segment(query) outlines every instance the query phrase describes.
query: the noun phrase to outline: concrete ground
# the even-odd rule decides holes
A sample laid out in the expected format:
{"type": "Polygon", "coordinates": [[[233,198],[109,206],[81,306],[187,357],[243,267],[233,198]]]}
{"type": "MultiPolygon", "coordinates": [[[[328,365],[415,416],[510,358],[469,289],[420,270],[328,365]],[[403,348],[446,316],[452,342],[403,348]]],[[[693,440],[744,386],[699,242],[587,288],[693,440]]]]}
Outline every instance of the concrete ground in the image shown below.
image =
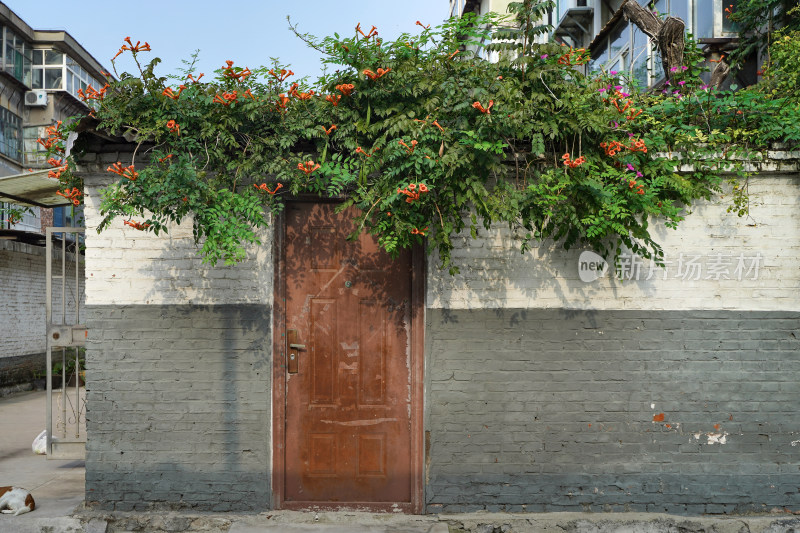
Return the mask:
{"type": "Polygon", "coordinates": [[[34,513],[18,516],[0,515],[0,532],[23,532],[25,526],[35,520],[63,517],[69,515],[83,502],[85,469],[83,461],[61,461],[47,460],[46,456],[36,455],[32,452],[32,442],[45,427],[46,391],[24,392],[0,399],[0,486],[19,486],[27,489],[33,494],[36,504],[34,513]]]}
{"type": "Polygon", "coordinates": [[[800,532],[800,518],[791,515],[703,517],[688,517],[643,513],[552,513],[530,514],[480,513],[420,516],[348,512],[322,512],[272,511],[247,515],[180,512],[108,513],[83,509],[85,468],[83,461],[54,461],[32,453],[31,444],[45,426],[46,392],[24,392],[0,399],[0,486],[11,485],[24,487],[32,492],[36,502],[35,512],[18,516],[0,515],[0,533],[100,533],[135,532],[152,533],[194,531],[232,533],[517,533],[679,533],[777,533],[800,532]]]}

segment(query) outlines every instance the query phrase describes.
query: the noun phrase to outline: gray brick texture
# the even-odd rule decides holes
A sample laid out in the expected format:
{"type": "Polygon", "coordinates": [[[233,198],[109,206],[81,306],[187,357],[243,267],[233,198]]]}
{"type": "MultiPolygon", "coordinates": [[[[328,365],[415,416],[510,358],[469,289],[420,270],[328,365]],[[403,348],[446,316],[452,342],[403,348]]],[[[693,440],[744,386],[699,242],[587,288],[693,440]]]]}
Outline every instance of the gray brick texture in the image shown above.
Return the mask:
{"type": "Polygon", "coordinates": [[[121,510],[173,509],[186,508],[209,511],[257,511],[270,508],[270,393],[271,309],[265,305],[243,304],[238,305],[126,306],[87,306],[87,319],[90,335],[87,345],[87,403],[86,502],[95,508],[121,510]]]}
{"type": "Polygon", "coordinates": [[[654,511],[689,514],[758,511],[800,506],[800,472],[797,465],[800,452],[800,312],[686,311],[463,310],[427,309],[427,428],[430,432],[426,494],[427,512],[498,511],[654,511]]]}

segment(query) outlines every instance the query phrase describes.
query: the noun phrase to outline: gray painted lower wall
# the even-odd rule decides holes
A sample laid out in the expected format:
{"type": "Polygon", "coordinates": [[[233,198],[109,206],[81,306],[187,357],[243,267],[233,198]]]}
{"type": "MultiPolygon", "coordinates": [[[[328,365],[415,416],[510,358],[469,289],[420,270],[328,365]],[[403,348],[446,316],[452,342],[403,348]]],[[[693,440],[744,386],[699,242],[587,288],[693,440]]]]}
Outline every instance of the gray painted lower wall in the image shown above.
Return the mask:
{"type": "Polygon", "coordinates": [[[426,333],[427,428],[430,434],[426,495],[427,512],[493,511],[642,510],[690,514],[753,511],[800,506],[800,312],[495,310],[463,311],[428,309],[426,333]]]}
{"type": "Polygon", "coordinates": [[[87,402],[86,503],[99,508],[121,510],[142,510],[154,508],[192,508],[211,511],[259,511],[270,507],[271,308],[261,305],[215,305],[141,306],[87,306],[87,323],[91,333],[87,348],[87,402]]]}

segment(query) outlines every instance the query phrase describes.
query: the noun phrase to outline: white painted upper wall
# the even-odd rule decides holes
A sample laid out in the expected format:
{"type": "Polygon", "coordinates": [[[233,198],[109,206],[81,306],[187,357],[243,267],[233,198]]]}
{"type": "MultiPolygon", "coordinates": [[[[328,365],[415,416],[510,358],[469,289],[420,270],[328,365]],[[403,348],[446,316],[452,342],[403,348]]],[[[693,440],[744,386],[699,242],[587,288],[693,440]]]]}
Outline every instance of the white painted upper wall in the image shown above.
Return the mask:
{"type": "Polygon", "coordinates": [[[107,176],[87,175],[85,179],[86,261],[86,305],[230,304],[255,303],[272,304],[273,271],[271,230],[267,229],[260,235],[263,245],[250,251],[246,260],[233,266],[211,266],[203,263],[193,239],[190,221],[172,228],[169,234],[157,236],[150,232],[140,231],[124,225],[122,219],[116,219],[110,227],[98,235],[97,228],[102,218],[99,213],[100,194],[97,186],[109,181],[107,176]]]}
{"type": "Polygon", "coordinates": [[[666,268],[662,269],[638,258],[623,256],[626,278],[623,282],[608,276],[589,282],[581,281],[579,274],[579,258],[584,249],[566,251],[547,242],[523,255],[507,226],[498,225],[490,232],[480,229],[478,239],[460,238],[452,257],[461,272],[454,276],[439,270],[432,260],[428,270],[427,307],[459,309],[502,308],[642,309],[655,310],[704,309],[742,310],[800,310],[800,175],[794,174],[751,178],[750,192],[752,199],[751,216],[744,218],[726,212],[730,197],[699,203],[676,230],[653,228],[656,239],[664,248],[666,268]]]}
{"type": "MultiPolygon", "coordinates": [[[[429,260],[426,302],[429,307],[461,309],[484,308],[664,309],[800,310],[800,176],[797,172],[751,177],[751,217],[743,218],[727,212],[729,196],[699,203],[675,231],[651,223],[656,240],[664,247],[666,265],[663,269],[631,255],[622,255],[623,281],[606,276],[586,283],[579,276],[580,249],[567,251],[546,242],[523,255],[508,227],[499,225],[489,232],[479,229],[479,239],[456,238],[453,259],[461,272],[454,276],[438,269],[435,258],[429,260]]],[[[86,176],[86,301],[88,305],[273,303],[273,275],[272,230],[263,231],[261,246],[252,248],[246,261],[230,267],[204,265],[192,237],[190,225],[176,227],[167,235],[158,236],[123,226],[121,219],[99,235],[95,232],[99,223],[97,183],[106,176],[86,176]]]]}

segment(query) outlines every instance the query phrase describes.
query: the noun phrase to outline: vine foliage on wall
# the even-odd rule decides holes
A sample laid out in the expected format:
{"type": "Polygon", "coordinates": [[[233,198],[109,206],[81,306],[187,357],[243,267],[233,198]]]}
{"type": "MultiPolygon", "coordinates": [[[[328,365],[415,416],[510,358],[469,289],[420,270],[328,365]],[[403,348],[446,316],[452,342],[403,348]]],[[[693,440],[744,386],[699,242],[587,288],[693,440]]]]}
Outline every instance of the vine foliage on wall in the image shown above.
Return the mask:
{"type": "MultiPolygon", "coordinates": [[[[322,52],[335,71],[310,84],[282,63],[251,69],[229,61],[212,75],[198,73],[189,65],[176,85],[155,72],[159,59],[145,62],[150,46],[127,38],[119,53],[131,54],[139,70],[84,94],[100,129],[125,135],[148,148],[137,151],[134,159],[108,167],[118,180],[103,191],[100,231],[118,217],[133,229],[162,233],[173,223],[190,218],[205,261],[231,263],[244,259],[246,245],[257,242],[256,231],[294,195],[309,194],[343,199],[341,207],[358,206],[357,228],[372,232],[389,254],[423,241],[454,272],[450,259],[454,236],[497,222],[510,224],[524,249],[531,240],[552,239],[567,248],[583,245],[612,258],[623,248],[659,261],[663,252],[650,233],[654,223],[676,228],[693,202],[717,193],[730,171],[741,179],[747,177],[731,156],[764,148],[773,140],[800,141],[798,108],[757,87],[733,92],[714,90],[701,82],[702,57],[690,39],[680,65],[672,65],[668,85],[656,92],[639,91],[621,72],[600,72],[585,76],[575,68],[589,61],[588,51],[554,44],[536,44],[536,36],[548,29],[535,23],[552,2],[528,0],[511,4],[509,16],[466,17],[432,28],[418,21],[420,32],[383,40],[376,28],[357,25],[352,35],[318,38],[295,31],[306,44],[322,52]],[[492,50],[500,59],[489,63],[469,50],[491,37],[491,27],[496,28],[492,50]]],[[[54,153],[54,169],[71,199],[81,202],[82,188],[71,158],[60,158],[65,127],[58,127],[45,142],[54,153]]],[[[736,211],[746,214],[746,198],[740,193],[736,211]]]]}

